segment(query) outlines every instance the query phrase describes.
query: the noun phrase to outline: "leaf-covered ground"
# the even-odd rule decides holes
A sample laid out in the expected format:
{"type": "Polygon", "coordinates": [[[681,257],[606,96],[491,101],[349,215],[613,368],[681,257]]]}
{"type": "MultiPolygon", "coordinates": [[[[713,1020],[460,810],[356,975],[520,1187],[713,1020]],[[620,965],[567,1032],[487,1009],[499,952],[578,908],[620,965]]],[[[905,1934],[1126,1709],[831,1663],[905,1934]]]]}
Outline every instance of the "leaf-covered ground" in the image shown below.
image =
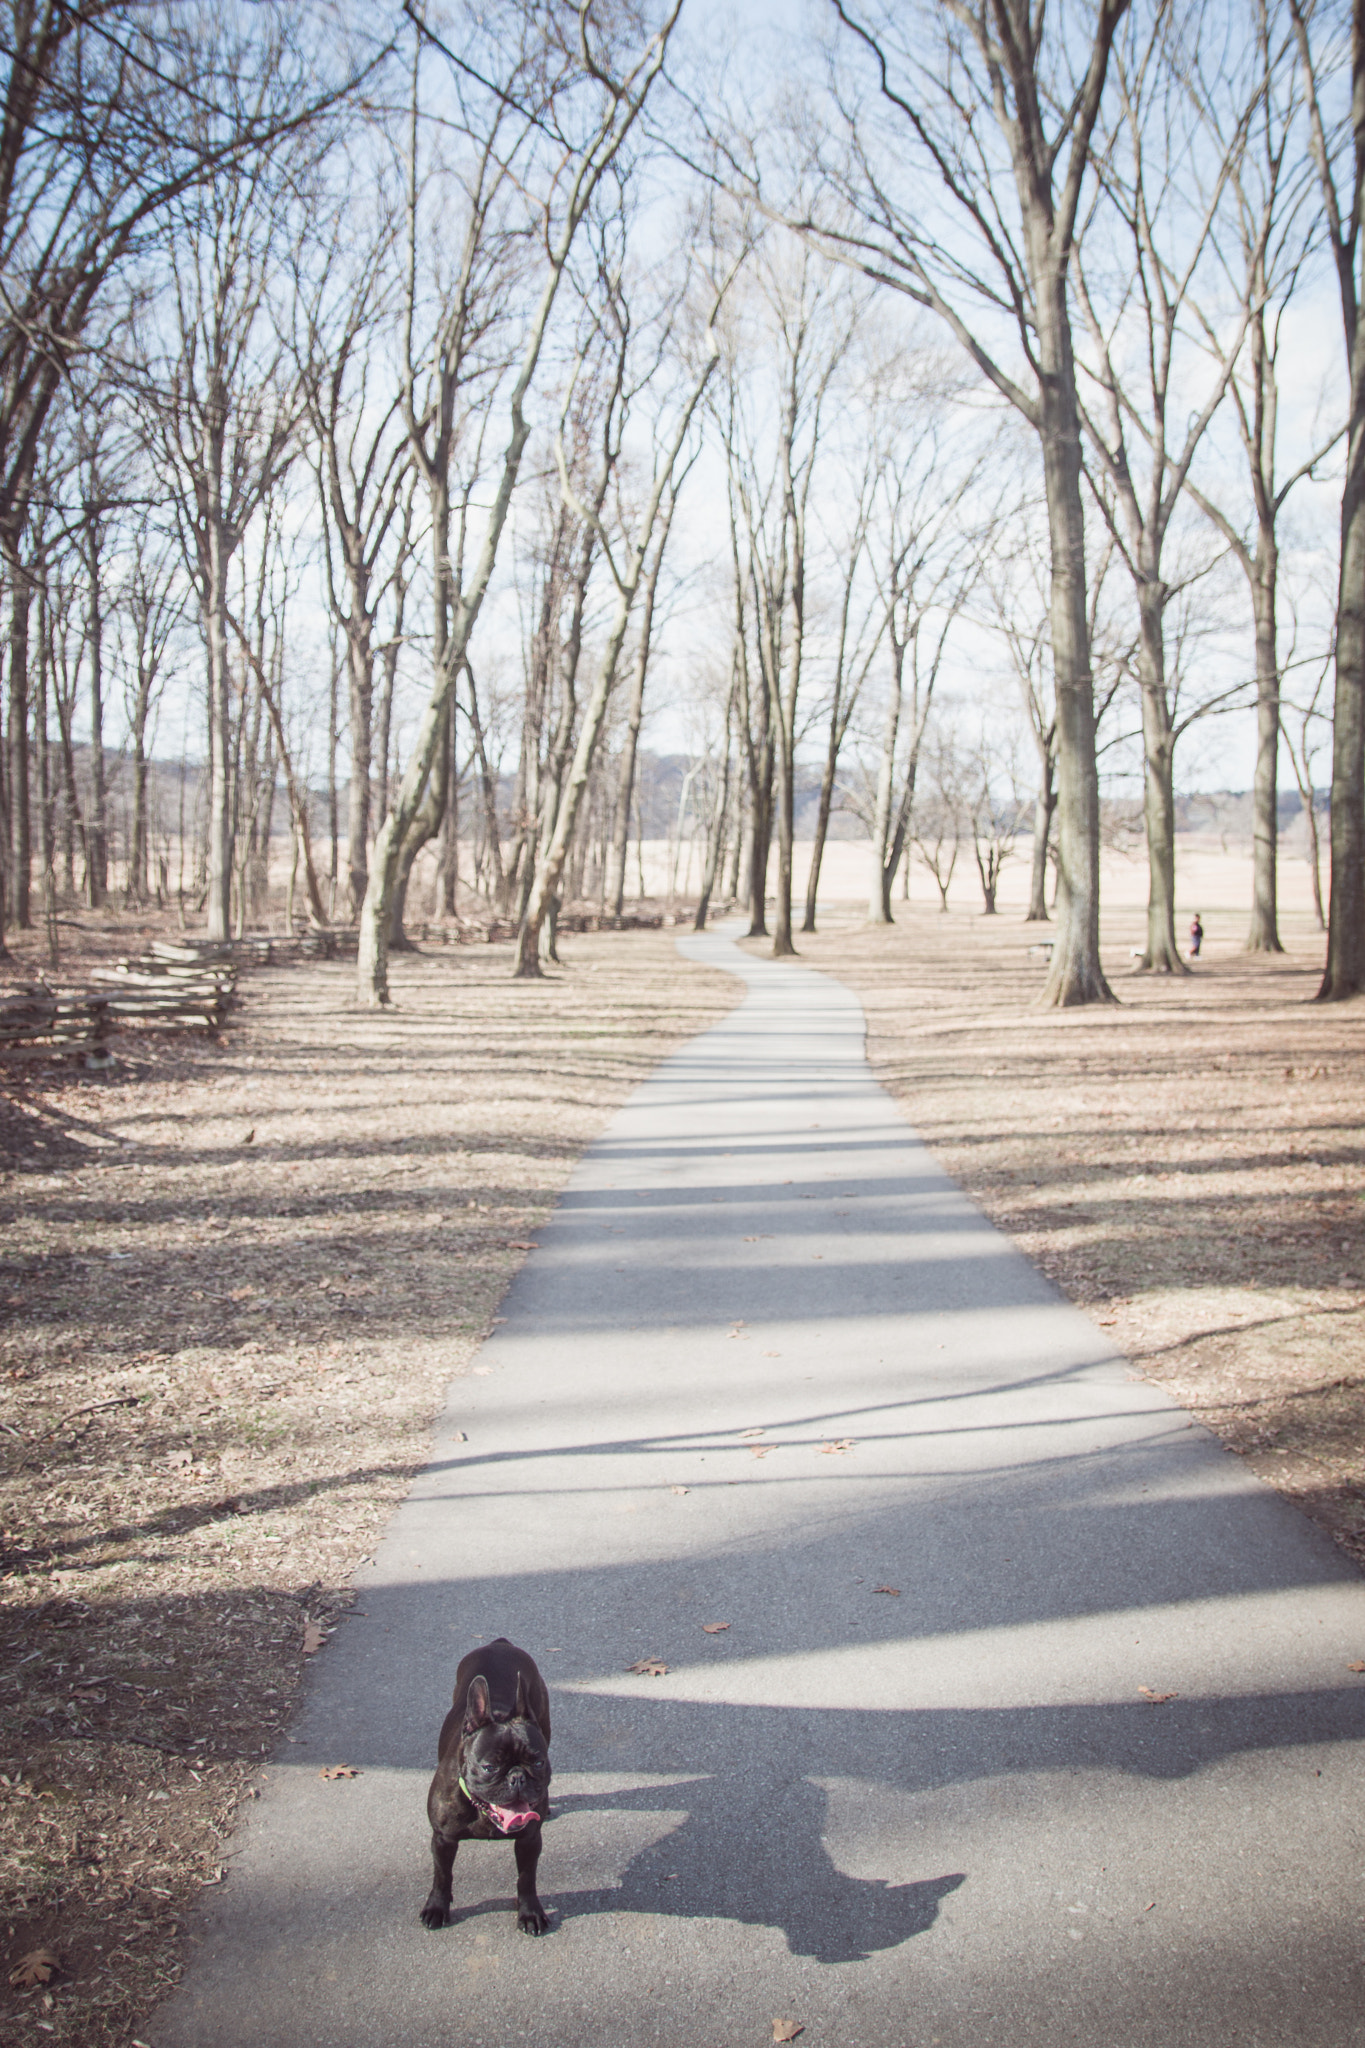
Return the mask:
{"type": "Polygon", "coordinates": [[[957,1180],[1147,1376],[1161,1383],[1266,1480],[1325,1526],[1357,1562],[1365,1563],[1365,1004],[1316,1004],[1323,940],[1305,916],[1284,917],[1285,955],[1249,957],[1238,948],[1245,917],[1205,914],[1220,932],[1188,977],[1136,975],[1129,956],[1142,935],[1141,916],[1120,906],[1106,917],[1104,959],[1118,1005],[1057,1012],[1036,1007],[1045,964],[1030,952],[1049,927],[898,903],[894,930],[832,921],[822,934],[798,941],[804,958],[855,987],[868,1011],[870,1061],[912,1123],[957,1180]]]}
{"type": "MultiPolygon", "coordinates": [[[[509,1280],[582,1147],[658,1059],[737,1000],[737,982],[681,963],[670,931],[567,939],[564,967],[542,983],[511,982],[509,947],[465,947],[396,961],[392,1012],[356,1010],[353,966],[316,964],[248,973],[229,1029],[218,1043],[127,1033],[107,1074],[65,1069],[0,1084],[0,1733],[0,2036],[99,2047],[125,2041],[177,1971],[178,1932],[201,1887],[219,1881],[224,1834],[292,1710],[308,1653],[320,1655],[351,1578],[426,1451],[430,1423],[451,1377],[466,1371],[509,1280]],[[8,1975],[43,1947],[62,1959],[50,1982],[8,1985],[8,1975]]],[[[105,952],[135,946],[138,934],[111,924],[97,942],[105,952]]]]}

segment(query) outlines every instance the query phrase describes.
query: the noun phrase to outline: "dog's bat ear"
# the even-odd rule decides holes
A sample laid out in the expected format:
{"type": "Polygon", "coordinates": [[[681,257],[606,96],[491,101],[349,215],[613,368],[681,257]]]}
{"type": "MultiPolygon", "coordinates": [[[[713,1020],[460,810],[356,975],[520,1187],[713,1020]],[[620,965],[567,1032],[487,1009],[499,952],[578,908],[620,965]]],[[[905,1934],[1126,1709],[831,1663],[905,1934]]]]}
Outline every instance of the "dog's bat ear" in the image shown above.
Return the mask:
{"type": "Polygon", "coordinates": [[[491,1722],[492,1717],[488,1681],[480,1674],[471,1680],[466,1697],[463,1728],[465,1733],[469,1733],[491,1722]]]}
{"type": "Polygon", "coordinates": [[[527,1697],[525,1675],[524,1671],[518,1669],[517,1678],[514,1711],[514,1718],[521,1719],[531,1719],[527,1697]]]}

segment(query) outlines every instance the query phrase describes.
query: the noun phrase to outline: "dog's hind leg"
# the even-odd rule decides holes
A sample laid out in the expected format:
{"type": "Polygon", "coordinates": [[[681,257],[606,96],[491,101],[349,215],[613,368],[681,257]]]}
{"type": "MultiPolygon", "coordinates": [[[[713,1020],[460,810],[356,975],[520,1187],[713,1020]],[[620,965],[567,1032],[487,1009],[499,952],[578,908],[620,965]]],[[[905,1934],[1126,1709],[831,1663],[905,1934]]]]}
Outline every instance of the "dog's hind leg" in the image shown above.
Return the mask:
{"type": "Polygon", "coordinates": [[[458,1838],[448,1838],[433,1830],[432,1841],[433,1863],[433,1885],[420,1914],[421,1922],[429,1929],[438,1930],[446,1925],[451,1900],[453,1867],[458,1846],[458,1838]]]}

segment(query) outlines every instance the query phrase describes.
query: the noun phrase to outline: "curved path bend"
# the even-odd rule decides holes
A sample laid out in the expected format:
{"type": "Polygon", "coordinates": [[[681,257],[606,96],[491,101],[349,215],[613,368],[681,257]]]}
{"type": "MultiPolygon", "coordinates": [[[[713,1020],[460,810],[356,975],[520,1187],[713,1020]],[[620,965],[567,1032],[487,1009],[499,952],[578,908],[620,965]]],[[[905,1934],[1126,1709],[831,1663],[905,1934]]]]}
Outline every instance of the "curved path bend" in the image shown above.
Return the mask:
{"type": "Polygon", "coordinates": [[[204,1918],[183,1987],[144,2031],[155,2048],[763,2048],[778,2017],[802,2025],[809,2048],[1337,2048],[1365,2040],[1361,1925],[1365,1768],[1365,1585],[1332,1545],[1129,1368],[943,1174],[868,1071],[857,998],[809,969],[751,959],[722,934],[681,942],[688,956],[742,976],[746,1000],[655,1072],[584,1157],[474,1369],[454,1384],[431,1457],[360,1581],[363,1609],[336,1634],[204,1918]],[[424,1793],[458,1656],[498,1632],[533,1650],[552,1689],[556,1778],[540,1881],[554,1931],[533,1943],[515,1930],[511,1847],[467,1844],[456,1861],[454,1925],[433,1936],[416,1919],[429,1879],[424,1793]],[[323,1783],[318,1766],[342,1759],[362,1775],[323,1783]],[[667,1661],[663,1677],[626,1671],[645,1656],[667,1661]]]}

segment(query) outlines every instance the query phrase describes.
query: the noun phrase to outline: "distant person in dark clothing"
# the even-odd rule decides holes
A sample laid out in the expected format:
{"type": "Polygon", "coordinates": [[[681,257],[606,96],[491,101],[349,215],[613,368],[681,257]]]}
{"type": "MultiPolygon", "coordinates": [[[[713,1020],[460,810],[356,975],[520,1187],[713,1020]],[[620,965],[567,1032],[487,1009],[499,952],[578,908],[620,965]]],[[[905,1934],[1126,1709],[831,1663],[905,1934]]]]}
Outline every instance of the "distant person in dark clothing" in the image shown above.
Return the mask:
{"type": "Polygon", "coordinates": [[[1199,957],[1203,935],[1203,928],[1199,913],[1196,912],[1190,926],[1190,955],[1193,959],[1199,957]]]}

